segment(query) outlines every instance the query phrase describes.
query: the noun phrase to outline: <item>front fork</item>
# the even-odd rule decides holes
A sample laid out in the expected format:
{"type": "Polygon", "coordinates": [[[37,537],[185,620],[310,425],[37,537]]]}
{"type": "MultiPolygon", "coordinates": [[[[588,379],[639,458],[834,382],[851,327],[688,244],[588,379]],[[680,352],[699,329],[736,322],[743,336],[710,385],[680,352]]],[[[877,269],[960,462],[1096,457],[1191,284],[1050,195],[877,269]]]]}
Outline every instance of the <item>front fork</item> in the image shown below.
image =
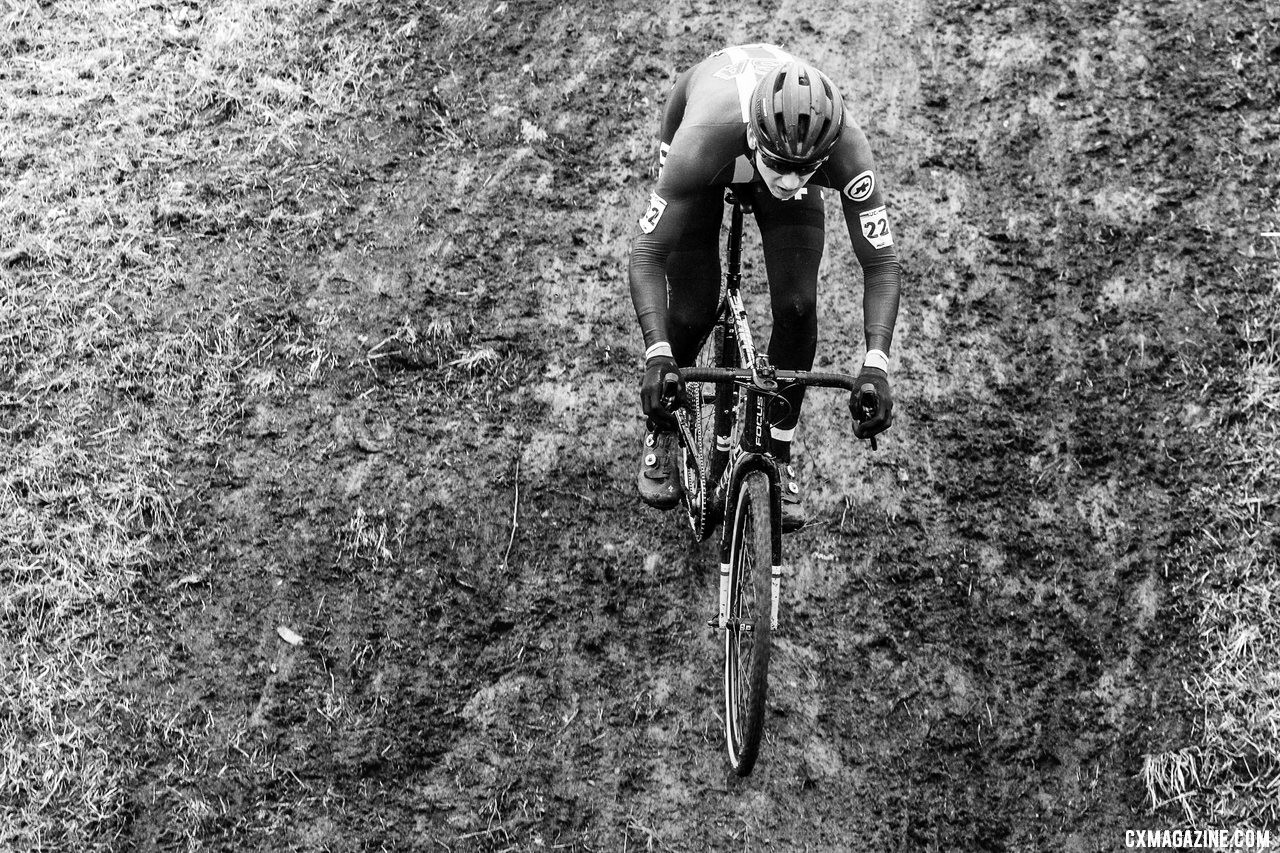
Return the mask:
{"type": "Polygon", "coordinates": [[[728,629],[730,618],[732,549],[733,545],[733,530],[736,526],[741,483],[746,474],[754,470],[764,471],[768,477],[771,508],[771,564],[770,627],[775,630],[778,624],[781,581],[783,573],[782,556],[781,505],[782,487],[775,463],[760,453],[741,454],[734,458],[723,475],[727,480],[725,492],[726,500],[720,545],[720,586],[718,624],[721,630],[728,629]]]}

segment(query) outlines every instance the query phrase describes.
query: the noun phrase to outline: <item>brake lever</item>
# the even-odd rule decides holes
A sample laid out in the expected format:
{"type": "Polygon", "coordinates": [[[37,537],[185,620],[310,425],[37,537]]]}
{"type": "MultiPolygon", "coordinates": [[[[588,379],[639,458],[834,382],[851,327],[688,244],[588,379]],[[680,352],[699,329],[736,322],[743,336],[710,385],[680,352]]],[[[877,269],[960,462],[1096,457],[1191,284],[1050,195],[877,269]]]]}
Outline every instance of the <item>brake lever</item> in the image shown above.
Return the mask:
{"type": "MultiPolygon", "coordinates": [[[[860,415],[859,421],[864,422],[873,417],[878,409],[878,395],[874,385],[870,383],[864,383],[860,389],[858,403],[860,415]]],[[[869,439],[872,451],[876,451],[878,447],[876,438],[873,434],[869,439]]]]}
{"type": "Polygon", "coordinates": [[[680,376],[675,373],[668,373],[663,377],[662,386],[662,393],[660,402],[668,411],[673,413],[679,401],[680,376]]]}

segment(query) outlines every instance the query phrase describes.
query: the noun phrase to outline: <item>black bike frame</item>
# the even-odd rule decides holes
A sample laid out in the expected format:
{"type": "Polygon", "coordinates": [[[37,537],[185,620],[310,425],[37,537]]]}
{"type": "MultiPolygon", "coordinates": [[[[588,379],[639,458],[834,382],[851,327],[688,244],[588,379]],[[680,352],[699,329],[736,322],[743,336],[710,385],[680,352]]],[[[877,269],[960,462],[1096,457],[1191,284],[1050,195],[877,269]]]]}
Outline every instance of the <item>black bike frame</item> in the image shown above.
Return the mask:
{"type": "MultiPolygon", "coordinates": [[[[679,368],[685,383],[699,383],[694,395],[683,400],[677,419],[683,453],[679,474],[686,485],[685,503],[695,535],[704,540],[720,524],[720,578],[718,626],[725,640],[725,723],[731,761],[739,775],[750,773],[759,749],[770,643],[778,624],[783,568],[782,527],[782,490],[779,462],[774,455],[769,411],[780,390],[794,385],[839,388],[854,392],[858,379],[847,374],[775,369],[766,355],[756,352],[741,293],[741,266],[744,208],[732,190],[725,199],[732,204],[726,255],[725,290],[709,340],[703,342],[702,359],[712,353],[718,364],[679,368]],[[759,482],[753,478],[763,475],[768,484],[770,560],[769,631],[763,631],[763,613],[730,616],[730,605],[737,590],[733,590],[735,548],[755,548],[763,531],[734,536],[743,511],[760,521],[756,506],[743,503],[749,494],[760,496],[759,482]],[[743,634],[758,625],[764,650],[748,649],[749,675],[740,670],[743,634]],[[711,443],[707,443],[704,384],[715,383],[711,443]],[[741,709],[744,677],[749,679],[750,709],[741,709]],[[751,728],[745,734],[737,728],[744,723],[751,728]],[[725,504],[714,506],[717,493],[725,504]]],[[[861,411],[874,411],[874,385],[864,384],[857,403],[861,411]]],[[[765,555],[755,554],[750,577],[737,583],[753,583],[765,555]]]]}
{"type": "MultiPolygon", "coordinates": [[[[718,322],[724,331],[724,354],[736,352],[736,367],[682,368],[681,375],[688,381],[716,382],[717,409],[714,420],[716,446],[732,454],[725,475],[727,479],[720,550],[722,578],[727,576],[732,546],[731,521],[735,516],[743,478],[753,471],[762,471],[769,480],[772,524],[771,541],[774,594],[771,623],[776,628],[778,595],[782,564],[781,484],[776,461],[771,451],[768,410],[781,385],[798,384],[856,390],[856,378],[847,374],[775,369],[766,356],[756,351],[741,293],[741,260],[744,211],[741,202],[730,193],[732,208],[727,244],[726,290],[723,298],[724,316],[718,322]],[[732,419],[735,396],[729,393],[729,384],[739,385],[744,399],[741,436],[735,446],[732,442],[732,419]]],[[[726,594],[722,589],[722,612],[726,594]]]]}
{"type": "MultiPolygon", "coordinates": [[[[770,454],[771,436],[769,430],[768,407],[777,386],[776,372],[764,357],[756,352],[741,294],[741,264],[744,211],[741,202],[733,196],[727,243],[726,293],[724,299],[728,316],[725,325],[725,351],[738,351],[738,368],[751,370],[752,380],[745,388],[741,439],[733,454],[728,471],[724,519],[735,518],[742,479],[751,471],[763,471],[769,479],[772,528],[771,533],[771,560],[775,575],[775,588],[782,561],[781,499],[780,477],[770,454]]],[[[727,566],[731,556],[730,524],[724,524],[720,547],[720,565],[727,566]]],[[[731,440],[728,430],[729,420],[718,412],[716,419],[716,441],[722,447],[731,440]]],[[[776,598],[771,621],[776,628],[776,598]]]]}

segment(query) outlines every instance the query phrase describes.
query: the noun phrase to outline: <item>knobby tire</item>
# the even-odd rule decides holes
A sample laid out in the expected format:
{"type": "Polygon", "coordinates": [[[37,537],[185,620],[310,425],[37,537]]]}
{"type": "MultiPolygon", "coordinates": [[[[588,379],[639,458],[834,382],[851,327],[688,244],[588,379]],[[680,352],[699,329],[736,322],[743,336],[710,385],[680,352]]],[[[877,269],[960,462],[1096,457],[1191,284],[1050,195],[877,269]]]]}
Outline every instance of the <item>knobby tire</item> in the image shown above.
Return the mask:
{"type": "Polygon", "coordinates": [[[751,773],[758,756],[766,710],[767,676],[771,646],[772,563],[771,506],[769,479],[763,471],[752,471],[744,478],[734,512],[730,563],[728,623],[725,632],[725,666],[724,673],[726,738],[731,766],[740,777],[751,773]]]}

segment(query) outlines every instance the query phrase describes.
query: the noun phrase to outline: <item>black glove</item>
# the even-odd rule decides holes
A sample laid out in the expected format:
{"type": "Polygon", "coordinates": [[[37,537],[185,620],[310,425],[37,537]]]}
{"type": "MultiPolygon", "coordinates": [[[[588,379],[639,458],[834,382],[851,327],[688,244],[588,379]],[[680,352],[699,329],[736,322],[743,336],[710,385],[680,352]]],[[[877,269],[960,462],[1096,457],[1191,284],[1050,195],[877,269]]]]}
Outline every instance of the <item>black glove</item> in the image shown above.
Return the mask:
{"type": "Polygon", "coordinates": [[[858,390],[851,397],[849,406],[855,422],[854,431],[858,438],[866,439],[886,430],[891,425],[893,402],[887,373],[879,368],[871,367],[864,367],[858,378],[858,390]]]}
{"type": "Polygon", "coordinates": [[[641,387],[641,402],[644,412],[655,425],[674,428],[677,422],[672,412],[684,392],[683,382],[680,377],[677,362],[671,356],[656,355],[646,360],[641,387]]]}

